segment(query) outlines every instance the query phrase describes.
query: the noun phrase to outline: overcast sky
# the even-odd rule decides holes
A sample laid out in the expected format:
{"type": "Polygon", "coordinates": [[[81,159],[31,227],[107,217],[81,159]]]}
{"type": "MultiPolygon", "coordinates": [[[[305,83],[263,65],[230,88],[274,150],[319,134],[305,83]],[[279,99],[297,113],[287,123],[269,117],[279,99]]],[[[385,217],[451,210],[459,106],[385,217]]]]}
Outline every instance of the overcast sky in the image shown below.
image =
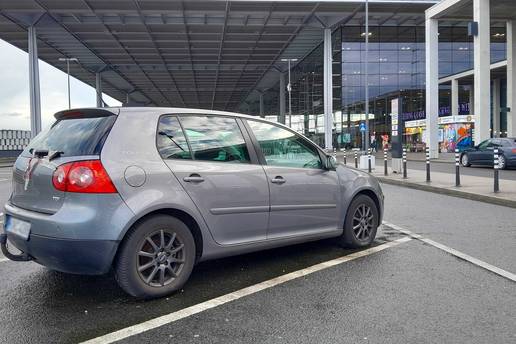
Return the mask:
{"type": "MultiPolygon", "coordinates": [[[[0,129],[15,129],[30,130],[29,114],[30,110],[28,64],[28,54],[0,39],[0,74],[1,78],[0,89],[0,129]]],[[[39,62],[42,120],[44,128],[53,122],[53,114],[68,107],[67,86],[67,77],[65,73],[40,60],[39,62]]],[[[95,89],[74,78],[71,78],[71,101],[72,107],[96,107],[95,89]]],[[[121,103],[106,95],[102,98],[109,106],[117,106],[121,103]]]]}

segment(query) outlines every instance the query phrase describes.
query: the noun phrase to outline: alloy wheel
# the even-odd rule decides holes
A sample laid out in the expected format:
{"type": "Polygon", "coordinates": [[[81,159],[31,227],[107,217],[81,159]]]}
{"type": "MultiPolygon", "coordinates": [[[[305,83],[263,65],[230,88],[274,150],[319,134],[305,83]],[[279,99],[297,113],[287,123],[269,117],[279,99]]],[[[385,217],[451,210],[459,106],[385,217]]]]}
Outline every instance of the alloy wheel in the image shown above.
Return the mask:
{"type": "Polygon", "coordinates": [[[463,154],[461,158],[461,162],[462,166],[467,167],[468,165],[469,160],[467,154],[463,154]]]}
{"type": "Polygon", "coordinates": [[[505,162],[505,157],[503,155],[499,155],[498,160],[498,165],[499,169],[503,169],[505,168],[506,160],[505,162]]]}
{"type": "Polygon", "coordinates": [[[352,223],[353,229],[353,233],[357,240],[362,241],[367,241],[370,237],[373,229],[374,223],[374,215],[372,209],[368,205],[364,204],[360,204],[356,209],[353,215],[353,219],[352,223]]]}
{"type": "Polygon", "coordinates": [[[137,270],[140,277],[145,284],[154,287],[162,287],[167,285],[177,278],[183,268],[185,261],[184,243],[178,237],[176,233],[165,230],[159,230],[145,237],[139,246],[137,254],[137,270]]]}

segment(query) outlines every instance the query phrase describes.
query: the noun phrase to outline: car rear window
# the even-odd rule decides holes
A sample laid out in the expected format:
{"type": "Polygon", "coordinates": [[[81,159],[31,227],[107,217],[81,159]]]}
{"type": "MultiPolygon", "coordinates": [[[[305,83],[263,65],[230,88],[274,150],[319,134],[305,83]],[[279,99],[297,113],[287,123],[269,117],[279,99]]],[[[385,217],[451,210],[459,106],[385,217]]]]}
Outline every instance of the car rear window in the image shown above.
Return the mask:
{"type": "Polygon", "coordinates": [[[115,122],[116,116],[111,116],[59,119],[49,128],[36,136],[24,151],[23,155],[31,155],[33,150],[47,150],[50,152],[58,151],[62,152],[62,156],[72,156],[99,155],[111,128],[115,122]]]}

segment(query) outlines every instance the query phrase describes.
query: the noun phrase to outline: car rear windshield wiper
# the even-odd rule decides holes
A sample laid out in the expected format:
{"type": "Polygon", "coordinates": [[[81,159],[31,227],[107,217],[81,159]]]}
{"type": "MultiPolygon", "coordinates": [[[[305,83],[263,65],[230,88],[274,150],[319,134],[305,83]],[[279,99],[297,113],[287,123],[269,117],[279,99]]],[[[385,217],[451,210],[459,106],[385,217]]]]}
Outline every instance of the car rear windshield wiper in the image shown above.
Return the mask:
{"type": "Polygon", "coordinates": [[[56,151],[54,152],[53,152],[49,155],[48,160],[51,161],[62,156],[65,153],[61,151],[56,151]]]}
{"type": "Polygon", "coordinates": [[[176,146],[184,152],[185,151],[174,139],[172,135],[170,135],[163,131],[159,131],[158,134],[164,136],[165,136],[171,140],[176,146]]]}
{"type": "Polygon", "coordinates": [[[29,151],[29,153],[33,155],[33,156],[38,158],[42,158],[48,155],[50,151],[42,149],[37,149],[31,148],[29,151]]]}

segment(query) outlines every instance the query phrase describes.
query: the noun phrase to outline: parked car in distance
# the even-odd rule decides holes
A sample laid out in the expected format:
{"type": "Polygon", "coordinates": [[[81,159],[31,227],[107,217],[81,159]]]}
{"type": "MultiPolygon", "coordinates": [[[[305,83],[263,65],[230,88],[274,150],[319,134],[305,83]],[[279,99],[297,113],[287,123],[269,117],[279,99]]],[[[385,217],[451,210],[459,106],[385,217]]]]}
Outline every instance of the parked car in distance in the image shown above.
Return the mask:
{"type": "Polygon", "coordinates": [[[484,141],[474,147],[465,150],[461,153],[460,160],[462,166],[467,167],[472,165],[489,166],[494,166],[494,149],[498,147],[498,164],[500,169],[504,169],[510,167],[516,167],[516,138],[492,138],[484,141]]]}
{"type": "Polygon", "coordinates": [[[382,220],[384,195],[376,179],[364,172],[338,164],[314,143],[285,126],[259,118],[226,112],[173,108],[95,108],[58,111],[55,124],[36,137],[17,159],[13,169],[13,192],[5,208],[5,233],[0,236],[1,249],[8,259],[24,261],[32,260],[57,271],[80,274],[104,274],[113,269],[119,284],[128,294],[143,298],[161,297],[178,290],[185,284],[197,262],[217,258],[326,238],[333,238],[344,246],[358,248],[371,245],[382,220]],[[22,254],[14,254],[8,249],[11,245],[20,250],[22,254]]]}

